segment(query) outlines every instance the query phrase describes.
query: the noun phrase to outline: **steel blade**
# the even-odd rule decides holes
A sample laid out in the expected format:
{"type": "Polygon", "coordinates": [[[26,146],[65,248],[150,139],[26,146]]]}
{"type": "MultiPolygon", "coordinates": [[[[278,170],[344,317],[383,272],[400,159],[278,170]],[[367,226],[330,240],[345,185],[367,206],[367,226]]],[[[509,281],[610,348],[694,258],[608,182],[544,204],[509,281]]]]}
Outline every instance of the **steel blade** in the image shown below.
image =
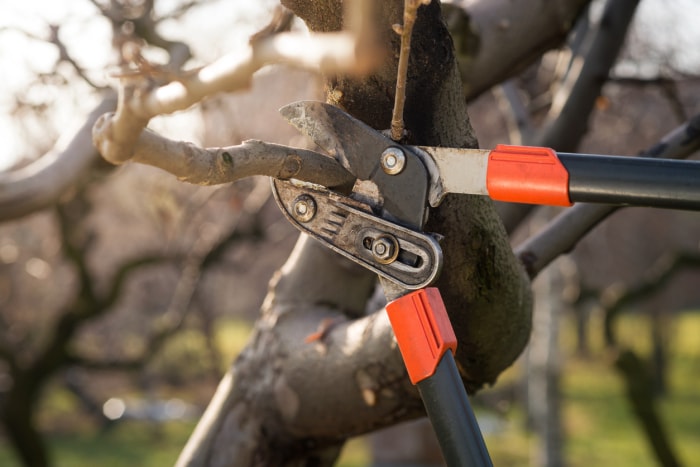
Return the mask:
{"type": "Polygon", "coordinates": [[[430,174],[429,201],[432,207],[438,206],[447,193],[454,193],[484,195],[488,196],[487,183],[487,169],[490,150],[472,149],[461,149],[437,147],[421,147],[415,148],[415,152],[421,156],[430,174]]]}
{"type": "Polygon", "coordinates": [[[368,180],[377,169],[379,157],[386,148],[397,145],[392,140],[384,136],[379,132],[334,106],[322,102],[312,101],[299,101],[281,108],[280,112],[294,127],[307,136],[330,155],[337,158],[346,169],[362,180],[368,180]]]}
{"type": "Polygon", "coordinates": [[[376,208],[380,208],[382,217],[393,220],[412,228],[421,228],[425,220],[427,203],[429,178],[424,165],[420,159],[411,149],[400,145],[364,123],[334,106],[320,102],[300,101],[284,107],[280,110],[281,114],[294,126],[340,162],[346,169],[360,180],[372,182],[375,187],[356,185],[355,193],[365,199],[369,199],[376,208]],[[389,148],[398,149],[405,157],[405,163],[399,173],[392,173],[381,167],[382,154],[389,148]]]}
{"type": "Polygon", "coordinates": [[[325,106],[320,106],[318,102],[306,101],[298,101],[282,107],[279,111],[282,116],[293,126],[300,132],[308,137],[316,144],[330,155],[337,158],[343,151],[342,145],[333,131],[333,126],[326,110],[325,106]]]}

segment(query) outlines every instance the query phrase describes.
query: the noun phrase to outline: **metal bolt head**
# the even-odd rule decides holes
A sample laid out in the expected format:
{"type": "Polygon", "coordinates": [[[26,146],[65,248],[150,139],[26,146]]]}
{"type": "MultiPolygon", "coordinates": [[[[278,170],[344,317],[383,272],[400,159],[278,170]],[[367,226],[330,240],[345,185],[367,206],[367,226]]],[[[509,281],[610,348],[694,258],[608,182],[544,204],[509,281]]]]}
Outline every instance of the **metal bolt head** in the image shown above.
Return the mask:
{"type": "Polygon", "coordinates": [[[389,264],[395,261],[398,255],[399,249],[398,241],[393,236],[385,235],[386,236],[381,236],[374,240],[372,244],[372,253],[374,258],[381,264],[389,264]]]}
{"type": "Polygon", "coordinates": [[[381,155],[380,161],[382,168],[387,175],[397,175],[404,169],[406,162],[406,156],[400,148],[396,147],[389,147],[381,155]]]}
{"type": "Polygon", "coordinates": [[[299,196],[298,196],[294,202],[293,211],[293,215],[296,220],[300,222],[308,222],[314,218],[316,211],[316,204],[313,198],[308,195],[304,194],[299,196]]]}

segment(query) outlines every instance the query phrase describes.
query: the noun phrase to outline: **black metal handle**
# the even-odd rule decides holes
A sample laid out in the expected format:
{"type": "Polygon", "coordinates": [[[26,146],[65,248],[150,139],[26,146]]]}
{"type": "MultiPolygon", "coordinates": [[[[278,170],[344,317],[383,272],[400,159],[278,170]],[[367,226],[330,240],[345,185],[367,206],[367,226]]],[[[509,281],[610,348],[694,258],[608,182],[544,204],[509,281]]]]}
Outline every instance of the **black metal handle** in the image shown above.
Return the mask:
{"type": "Polygon", "coordinates": [[[634,157],[606,156],[564,153],[557,153],[558,157],[569,173],[569,195],[572,202],[588,202],[621,205],[628,205],[691,210],[700,210],[700,161],[657,159],[634,157]]]}
{"type": "Polygon", "coordinates": [[[423,400],[429,418],[437,436],[443,455],[448,466],[453,467],[487,467],[493,465],[487,450],[480,430],[469,402],[453,356],[451,352],[445,352],[433,375],[416,384],[423,400]]]}

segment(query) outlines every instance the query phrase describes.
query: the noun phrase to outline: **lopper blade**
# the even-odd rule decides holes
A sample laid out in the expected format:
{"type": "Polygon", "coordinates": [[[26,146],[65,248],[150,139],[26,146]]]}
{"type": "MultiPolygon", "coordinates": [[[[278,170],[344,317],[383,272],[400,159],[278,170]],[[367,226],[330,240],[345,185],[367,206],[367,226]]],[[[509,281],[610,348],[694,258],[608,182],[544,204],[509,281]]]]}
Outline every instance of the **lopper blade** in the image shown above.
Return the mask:
{"type": "Polygon", "coordinates": [[[393,141],[359,120],[346,113],[337,107],[322,102],[312,101],[299,101],[280,108],[281,115],[303,134],[307,136],[330,155],[338,159],[344,167],[361,180],[368,180],[377,169],[380,154],[387,148],[396,145],[393,141]]]}
{"type": "Polygon", "coordinates": [[[390,219],[408,227],[420,229],[425,221],[427,210],[427,196],[429,177],[426,168],[418,156],[409,148],[401,146],[374,129],[336,107],[325,103],[312,101],[300,101],[283,107],[280,112],[291,124],[335,158],[352,174],[360,180],[373,182],[374,186],[356,187],[355,193],[362,198],[372,200],[374,206],[385,219],[390,219]],[[400,172],[393,174],[382,168],[381,163],[382,154],[389,148],[399,149],[405,155],[405,164],[400,172]]]}

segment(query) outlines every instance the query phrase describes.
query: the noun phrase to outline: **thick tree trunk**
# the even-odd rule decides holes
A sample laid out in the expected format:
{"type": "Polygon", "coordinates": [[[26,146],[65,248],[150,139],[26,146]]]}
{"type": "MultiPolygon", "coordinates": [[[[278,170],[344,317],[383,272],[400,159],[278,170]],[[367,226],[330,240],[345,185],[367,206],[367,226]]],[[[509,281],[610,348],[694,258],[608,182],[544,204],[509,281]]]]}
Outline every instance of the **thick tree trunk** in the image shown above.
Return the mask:
{"type": "MultiPolygon", "coordinates": [[[[439,233],[446,237],[441,244],[446,260],[438,284],[460,341],[457,358],[472,389],[494,382],[499,373],[515,359],[527,342],[530,328],[530,299],[529,282],[521,272],[520,265],[513,259],[505,232],[491,202],[483,197],[449,195],[440,207],[431,212],[426,230],[439,233]]],[[[442,20],[438,1],[420,9],[414,32],[409,70],[405,116],[406,127],[414,144],[454,147],[477,147],[477,141],[469,121],[451,38],[442,20]]],[[[330,96],[342,96],[333,102],[377,129],[389,129],[393,102],[399,39],[389,26],[402,23],[403,1],[394,0],[380,3],[377,28],[382,35],[380,43],[391,44],[392,51],[380,69],[367,79],[332,77],[327,80],[330,96]]],[[[338,1],[316,2],[305,0],[285,0],[285,4],[302,17],[313,30],[330,30],[340,27],[338,1]],[[336,15],[329,19],[327,11],[318,4],[334,5],[336,15]]]]}
{"type": "MultiPolygon", "coordinates": [[[[331,465],[346,438],[424,415],[422,402],[408,380],[384,310],[363,314],[375,283],[373,275],[325,249],[314,241],[303,237],[273,282],[251,341],[222,382],[212,402],[180,458],[178,465],[331,465]]],[[[505,233],[491,202],[479,197],[451,196],[431,214],[427,229],[445,236],[442,246],[445,256],[444,272],[438,282],[460,343],[456,360],[470,390],[492,382],[521,352],[529,337],[531,296],[525,273],[513,255],[505,233]]],[[[440,15],[438,2],[420,9],[414,33],[409,71],[405,120],[412,143],[475,148],[476,141],[468,119],[451,40],[440,15]]],[[[396,75],[398,38],[390,26],[402,22],[403,1],[375,2],[380,40],[392,48],[381,68],[368,78],[328,77],[327,84],[331,101],[379,130],[389,128],[396,75]]],[[[305,20],[311,29],[326,31],[341,28],[341,1],[290,0],[283,2],[305,20]]]]}
{"type": "Polygon", "coordinates": [[[49,454],[42,438],[35,425],[34,416],[36,401],[36,383],[30,380],[25,376],[14,374],[15,378],[12,388],[6,393],[1,395],[2,403],[0,407],[0,421],[13,449],[24,465],[40,467],[49,465],[49,454]]]}
{"type": "Polygon", "coordinates": [[[527,365],[526,384],[528,420],[538,437],[538,447],[534,453],[533,465],[545,467],[559,467],[564,465],[563,454],[563,437],[562,430],[559,355],[559,314],[563,305],[561,298],[561,279],[557,267],[553,270],[549,269],[540,274],[534,284],[535,300],[535,308],[533,320],[533,335],[527,351],[527,365]]]}
{"type": "Polygon", "coordinates": [[[648,370],[640,358],[633,352],[629,350],[620,350],[614,365],[624,381],[628,400],[632,410],[643,430],[647,440],[651,447],[659,464],[665,467],[675,467],[681,465],[672,445],[664,424],[658,412],[653,389],[653,382],[649,376],[648,370]]]}

